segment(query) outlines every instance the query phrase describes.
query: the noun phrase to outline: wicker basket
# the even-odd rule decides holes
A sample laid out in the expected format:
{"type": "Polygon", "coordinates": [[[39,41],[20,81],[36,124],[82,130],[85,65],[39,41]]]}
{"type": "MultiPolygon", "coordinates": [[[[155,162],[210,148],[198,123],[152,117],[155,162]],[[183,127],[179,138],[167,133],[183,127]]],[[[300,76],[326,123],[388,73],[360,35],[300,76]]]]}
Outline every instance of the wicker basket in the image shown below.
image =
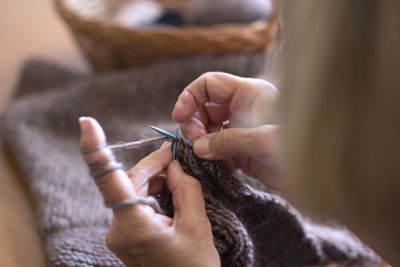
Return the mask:
{"type": "Polygon", "coordinates": [[[268,21],[257,21],[250,24],[237,24],[217,25],[209,27],[192,26],[176,27],[168,27],[164,26],[149,28],[128,27],[119,24],[101,15],[109,6],[98,6],[108,1],[81,0],[76,2],[81,3],[82,10],[77,10],[76,5],[73,9],[69,4],[71,0],[55,0],[56,8],[72,30],[73,34],[81,48],[95,69],[99,71],[127,68],[148,65],[164,59],[201,53],[215,54],[252,52],[261,51],[271,47],[274,43],[279,29],[276,16],[272,16],[268,21]],[[87,4],[96,13],[89,15],[84,13],[88,8],[87,4]]]}

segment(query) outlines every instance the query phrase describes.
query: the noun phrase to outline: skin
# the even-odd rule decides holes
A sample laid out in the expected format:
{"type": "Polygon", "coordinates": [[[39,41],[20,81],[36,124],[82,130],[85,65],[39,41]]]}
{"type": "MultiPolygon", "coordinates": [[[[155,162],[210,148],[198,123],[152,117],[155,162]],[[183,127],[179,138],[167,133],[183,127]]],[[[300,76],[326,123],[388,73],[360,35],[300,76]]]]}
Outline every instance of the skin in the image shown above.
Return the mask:
{"type": "Polygon", "coordinates": [[[179,123],[181,131],[189,140],[194,142],[194,151],[199,157],[210,160],[226,160],[228,168],[233,170],[237,167],[250,176],[260,179],[266,186],[282,191],[286,191],[285,183],[280,177],[276,160],[276,147],[279,130],[271,113],[278,97],[278,90],[270,83],[257,79],[244,78],[220,72],[211,72],[204,74],[194,81],[180,94],[172,114],[172,118],[179,123]],[[223,123],[229,119],[229,128],[221,130],[223,123]]]}
{"type": "MultiPolygon", "coordinates": [[[[109,249],[115,253],[127,266],[188,266],[192,267],[201,266],[220,266],[219,256],[213,242],[213,238],[210,223],[206,215],[201,187],[198,181],[185,174],[177,161],[171,161],[171,147],[170,143],[164,143],[162,147],[142,160],[127,173],[119,169],[108,173],[96,179],[95,181],[106,202],[112,202],[140,196],[147,196],[158,189],[163,178],[160,173],[167,169],[166,182],[167,186],[172,194],[173,205],[175,214],[173,219],[157,213],[150,207],[142,204],[128,206],[114,211],[112,223],[106,238],[106,243],[109,249]]],[[[80,118],[81,135],[80,144],[83,149],[105,144],[106,140],[103,130],[96,120],[85,117],[80,118]]],[[[90,164],[112,153],[107,147],[84,156],[86,163],[90,164]]]]}
{"type": "Polygon", "coordinates": [[[279,128],[275,123],[274,117],[268,116],[273,112],[272,108],[277,100],[278,94],[277,89],[270,83],[260,80],[243,78],[223,73],[213,72],[204,74],[193,82],[181,93],[173,110],[172,118],[179,123],[181,130],[188,139],[194,142],[194,152],[201,158],[212,160],[228,160],[228,167],[234,165],[250,176],[260,179],[268,187],[276,189],[284,193],[290,198],[293,194],[293,189],[289,190],[287,185],[280,175],[277,163],[278,156],[276,146],[278,144],[279,128]],[[219,130],[226,120],[230,120],[229,129],[219,130]],[[258,114],[267,114],[263,118],[258,114]]]}
{"type": "MultiPolygon", "coordinates": [[[[185,174],[177,161],[171,162],[171,144],[165,143],[160,149],[152,153],[127,172],[116,170],[96,179],[96,183],[106,202],[118,201],[138,196],[148,196],[158,191],[164,179],[173,197],[174,218],[170,218],[155,212],[151,207],[141,204],[125,207],[114,211],[114,217],[106,239],[107,246],[128,266],[220,266],[219,256],[214,245],[210,223],[207,217],[200,184],[197,180],[185,174]],[[166,179],[159,175],[167,169],[166,179]]],[[[277,99],[278,92],[272,84],[261,80],[243,78],[223,73],[206,73],[190,84],[180,95],[173,111],[172,118],[180,123],[181,130],[188,139],[194,142],[194,150],[197,155],[205,159],[223,159],[231,169],[241,168],[243,172],[259,179],[267,185],[276,189],[284,190],[284,184],[277,171],[274,148],[279,129],[270,116],[262,117],[258,114],[267,114],[277,99]],[[217,132],[226,120],[229,120],[229,128],[217,132]]],[[[105,144],[106,138],[100,125],[92,118],[82,117],[80,121],[81,131],[81,148],[83,149],[105,144]]],[[[112,153],[107,147],[85,156],[86,163],[90,164],[112,153]]]]}
{"type": "MultiPolygon", "coordinates": [[[[192,177],[185,174],[177,161],[171,161],[171,143],[164,143],[161,148],[143,159],[127,172],[115,170],[95,180],[98,188],[107,203],[139,196],[156,195],[165,181],[173,197],[174,219],[155,212],[150,206],[139,204],[115,210],[113,220],[106,238],[106,245],[128,266],[220,266],[220,258],[214,245],[210,222],[206,215],[200,183],[192,177]],[[160,175],[166,170],[167,176],[160,175]]],[[[179,123],[184,136],[194,143],[194,152],[201,158],[212,160],[224,160],[232,171],[239,168],[245,173],[261,180],[265,185],[286,192],[286,186],[279,174],[276,162],[277,156],[275,149],[279,128],[270,114],[279,94],[273,84],[260,80],[243,78],[223,73],[214,72],[204,74],[190,84],[180,95],[173,110],[172,118],[179,123]],[[220,130],[224,126],[229,119],[228,128],[220,130]],[[267,114],[264,118],[258,114],[267,114]]],[[[84,117],[80,119],[81,133],[80,147],[84,149],[105,144],[106,138],[100,125],[93,118],[84,117]]],[[[112,153],[107,147],[84,156],[86,163],[90,164],[106,157],[112,153]]]]}

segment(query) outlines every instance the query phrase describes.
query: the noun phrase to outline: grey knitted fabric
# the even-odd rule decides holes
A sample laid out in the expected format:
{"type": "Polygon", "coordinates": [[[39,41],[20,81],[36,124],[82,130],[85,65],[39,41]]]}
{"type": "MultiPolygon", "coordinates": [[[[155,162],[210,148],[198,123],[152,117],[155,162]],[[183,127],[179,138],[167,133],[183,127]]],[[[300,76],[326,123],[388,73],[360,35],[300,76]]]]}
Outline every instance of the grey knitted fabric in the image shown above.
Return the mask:
{"type": "MultiPolygon", "coordinates": [[[[265,59],[258,54],[250,55],[204,56],[161,63],[144,69],[89,76],[78,74],[41,61],[30,61],[24,66],[15,93],[15,102],[4,112],[2,120],[2,135],[4,144],[19,167],[30,188],[35,202],[37,217],[44,235],[47,252],[51,266],[124,266],[117,257],[107,249],[104,239],[113,213],[102,206],[102,198],[90,176],[79,152],[79,137],[78,118],[83,115],[96,117],[103,126],[110,142],[130,141],[155,134],[147,127],[153,124],[171,131],[175,127],[170,122],[170,114],[174,103],[181,90],[190,82],[204,72],[214,70],[224,71],[244,76],[255,76],[265,59]]],[[[347,230],[317,225],[304,218],[280,197],[271,194],[258,192],[242,184],[226,173],[218,162],[205,162],[196,158],[191,151],[179,144],[177,154],[186,172],[200,180],[204,190],[208,215],[213,226],[214,239],[224,266],[251,266],[253,262],[258,266],[294,266],[324,263],[332,260],[342,262],[375,262],[381,260],[347,230]]],[[[122,151],[115,154],[127,170],[159,144],[133,151],[122,151]]],[[[164,199],[163,206],[168,208],[168,199],[164,199]]]]}
{"type": "MultiPolygon", "coordinates": [[[[177,147],[177,158],[180,162],[185,172],[198,179],[201,183],[206,205],[207,214],[211,222],[214,238],[214,242],[220,255],[223,266],[299,266],[322,265],[330,263],[339,263],[345,265],[367,265],[381,261],[369,248],[364,245],[349,231],[341,226],[327,226],[319,225],[304,217],[282,198],[270,193],[258,191],[249,186],[244,184],[227,172],[222,161],[206,161],[197,157],[184,141],[180,140],[177,147]]],[[[170,201],[163,200],[162,207],[171,215],[170,201]]],[[[164,191],[164,199],[168,198],[168,193],[164,191]]]]}

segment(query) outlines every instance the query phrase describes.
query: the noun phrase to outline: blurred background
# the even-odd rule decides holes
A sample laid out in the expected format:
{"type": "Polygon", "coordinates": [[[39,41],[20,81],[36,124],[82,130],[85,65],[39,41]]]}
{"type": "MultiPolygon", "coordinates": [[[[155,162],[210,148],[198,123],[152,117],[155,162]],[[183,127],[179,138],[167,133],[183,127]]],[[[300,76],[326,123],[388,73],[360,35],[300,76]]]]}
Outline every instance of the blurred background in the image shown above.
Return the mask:
{"type": "MultiPolygon", "coordinates": [[[[70,37],[67,29],[54,10],[52,0],[18,0],[14,1],[0,0],[0,113],[4,110],[7,104],[18,74],[19,68],[25,59],[33,56],[47,59],[60,64],[84,71],[88,71],[88,66],[81,56],[73,41],[70,37]]],[[[46,262],[42,247],[38,246],[41,242],[37,229],[28,192],[23,184],[19,175],[2,149],[0,160],[0,266],[45,266],[46,262]]]]}

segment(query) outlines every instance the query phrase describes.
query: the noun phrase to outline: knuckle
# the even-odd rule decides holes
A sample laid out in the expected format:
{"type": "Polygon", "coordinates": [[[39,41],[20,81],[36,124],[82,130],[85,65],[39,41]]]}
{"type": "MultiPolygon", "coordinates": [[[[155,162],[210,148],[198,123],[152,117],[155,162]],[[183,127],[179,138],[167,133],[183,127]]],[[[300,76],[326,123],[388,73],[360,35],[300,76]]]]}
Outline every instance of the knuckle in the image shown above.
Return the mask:
{"type": "Polygon", "coordinates": [[[200,78],[205,79],[211,78],[218,74],[218,72],[214,72],[210,71],[211,72],[206,72],[200,76],[200,78]]]}
{"type": "Polygon", "coordinates": [[[186,186],[190,187],[196,190],[201,190],[202,187],[201,186],[200,182],[194,178],[190,177],[191,176],[186,176],[186,186]]]}
{"type": "Polygon", "coordinates": [[[116,178],[115,175],[115,171],[110,171],[112,172],[107,173],[95,178],[94,181],[100,191],[101,192],[105,193],[112,184],[113,180],[116,178]]]}
{"type": "Polygon", "coordinates": [[[138,173],[136,168],[134,167],[132,168],[127,171],[126,172],[126,173],[129,178],[133,178],[138,176],[138,173]]]}
{"type": "Polygon", "coordinates": [[[188,192],[197,196],[197,195],[202,194],[202,187],[200,182],[196,179],[190,176],[186,175],[184,176],[186,176],[183,180],[182,187],[179,187],[178,190],[180,190],[188,192]]]}
{"type": "Polygon", "coordinates": [[[204,237],[211,233],[211,227],[208,226],[207,222],[204,218],[200,217],[198,217],[190,223],[188,223],[186,227],[187,227],[188,232],[191,234],[194,239],[203,240],[204,240],[204,237]]]}
{"type": "Polygon", "coordinates": [[[210,81],[214,80],[218,80],[224,74],[220,72],[207,72],[203,74],[202,74],[199,79],[205,88],[209,88],[209,85],[210,81]]]}
{"type": "Polygon", "coordinates": [[[90,165],[102,160],[112,155],[112,151],[108,148],[104,148],[100,149],[91,153],[84,155],[84,159],[86,163],[86,164],[90,165]]]}
{"type": "Polygon", "coordinates": [[[210,148],[216,152],[221,153],[227,152],[229,147],[230,146],[232,142],[232,138],[229,131],[227,130],[222,130],[214,135],[210,140],[210,148]]]}

